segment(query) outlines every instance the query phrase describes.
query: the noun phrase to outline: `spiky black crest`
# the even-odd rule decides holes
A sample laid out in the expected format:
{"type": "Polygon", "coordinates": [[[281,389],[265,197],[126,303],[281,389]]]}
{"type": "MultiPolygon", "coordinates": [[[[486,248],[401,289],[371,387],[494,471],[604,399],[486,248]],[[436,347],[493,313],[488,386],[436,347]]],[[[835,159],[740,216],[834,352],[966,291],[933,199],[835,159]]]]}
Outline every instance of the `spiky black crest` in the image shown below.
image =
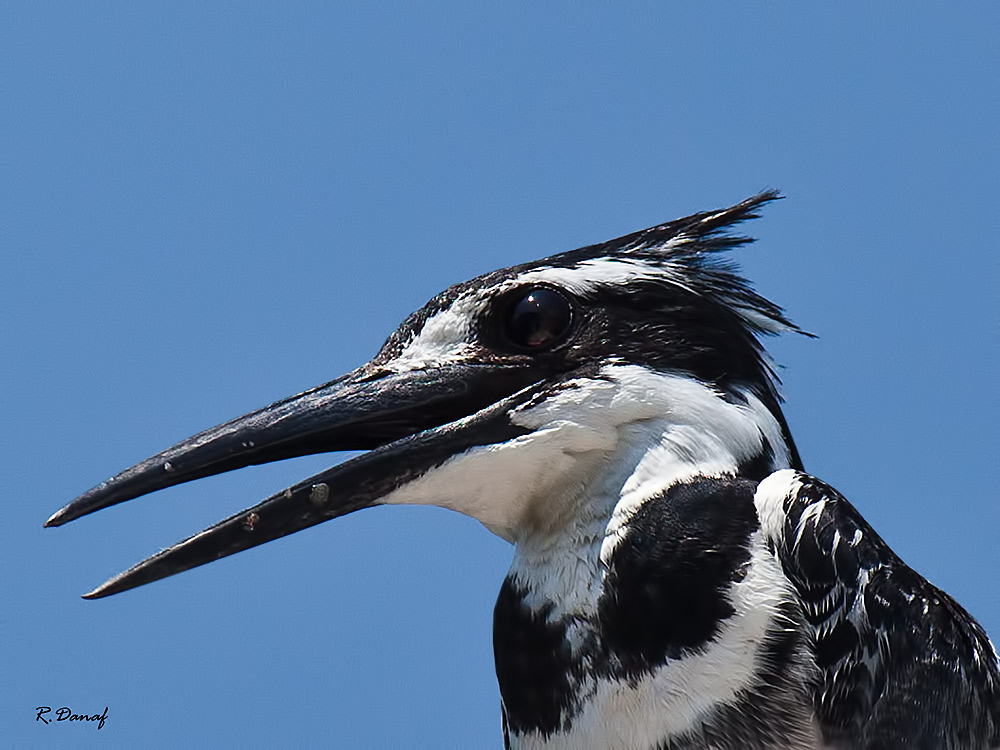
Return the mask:
{"type": "Polygon", "coordinates": [[[552,256],[544,260],[513,268],[507,271],[517,271],[548,267],[570,268],[603,258],[638,264],[662,271],[666,281],[740,313],[751,330],[757,334],[771,334],[790,331],[804,333],[786,317],[782,308],[756,293],[750,283],[740,275],[736,264],[723,257],[723,253],[755,241],[751,237],[733,234],[729,231],[742,222],[760,217],[759,209],[768,203],[783,198],[777,191],[769,190],[758,194],[728,208],[703,212],[645,229],[608,241],[552,256]]]}

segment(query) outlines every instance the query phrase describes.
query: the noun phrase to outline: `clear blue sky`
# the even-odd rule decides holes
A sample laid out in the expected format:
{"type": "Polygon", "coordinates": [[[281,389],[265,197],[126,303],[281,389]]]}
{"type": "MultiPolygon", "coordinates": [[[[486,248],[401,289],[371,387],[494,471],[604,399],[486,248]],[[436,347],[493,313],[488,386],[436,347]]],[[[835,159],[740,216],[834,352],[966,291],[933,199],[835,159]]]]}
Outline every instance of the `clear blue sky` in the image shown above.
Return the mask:
{"type": "Polygon", "coordinates": [[[442,288],[474,274],[604,239],[776,186],[788,195],[749,228],[762,241],[739,254],[747,274],[819,340],[779,339],[771,349],[785,369],[788,418],[808,468],[843,491],[906,561],[951,593],[1000,638],[998,347],[999,6],[995,3],[909,4],[878,11],[869,3],[694,4],[620,12],[605,4],[491,7],[344,4],[8,3],[0,14],[0,314],[2,457],[0,747],[187,747],[285,746],[471,748],[500,746],[499,699],[492,666],[491,609],[512,550],[471,520],[434,508],[369,510],[121,596],[89,603],[78,596],[130,564],[343,457],[320,456],[242,471],[173,488],[53,530],[40,527],[49,514],[94,483],[206,427],[331,378],[365,361],[404,316],[442,288]],[[36,705],[110,712],[106,726],[37,724],[36,705]]]}

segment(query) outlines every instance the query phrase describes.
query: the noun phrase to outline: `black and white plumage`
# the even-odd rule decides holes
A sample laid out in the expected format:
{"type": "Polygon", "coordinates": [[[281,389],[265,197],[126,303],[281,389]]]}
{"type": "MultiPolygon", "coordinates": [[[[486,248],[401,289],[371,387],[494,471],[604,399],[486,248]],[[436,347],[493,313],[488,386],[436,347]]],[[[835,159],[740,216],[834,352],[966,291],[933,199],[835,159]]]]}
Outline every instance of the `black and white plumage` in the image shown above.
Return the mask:
{"type": "Polygon", "coordinates": [[[965,748],[996,747],[1000,733],[1000,677],[996,652],[982,628],[957,602],[904,564],[868,525],[852,505],[832,487],[804,473],[784,470],[769,476],[757,489],[755,502],[763,533],[792,585],[812,647],[813,657],[821,672],[815,708],[827,738],[842,747],[901,748],[965,748]]]}
{"type": "Polygon", "coordinates": [[[777,195],[767,192],[730,208],[699,214],[600,244],[499,271],[450,287],[403,323],[371,362],[337,380],[206,431],[100,484],[48,519],[51,526],[164,487],[256,463],[330,450],[371,449],[367,453],[316,475],[144,561],[86,596],[95,598],[127,590],[359,509],[379,504],[434,504],[468,514],[515,544],[514,558],[494,610],[494,646],[507,742],[516,748],[774,748],[991,748],[1000,746],[1000,664],[983,630],[958,604],[904,565],[837,491],[805,473],[780,408],[776,378],[759,341],[763,335],[798,330],[775,305],[757,295],[721,256],[746,240],[727,232],[777,195]]]}

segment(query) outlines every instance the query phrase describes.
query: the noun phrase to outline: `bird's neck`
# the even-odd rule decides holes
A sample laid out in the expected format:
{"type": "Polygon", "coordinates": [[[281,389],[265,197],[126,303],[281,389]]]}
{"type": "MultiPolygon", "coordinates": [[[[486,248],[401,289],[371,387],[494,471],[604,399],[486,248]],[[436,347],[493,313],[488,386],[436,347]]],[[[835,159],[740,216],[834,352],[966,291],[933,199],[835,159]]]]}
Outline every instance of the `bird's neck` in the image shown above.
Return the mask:
{"type": "MultiPolygon", "coordinates": [[[[626,530],[629,518],[647,501],[673,485],[698,477],[744,476],[758,480],[777,469],[789,466],[790,456],[779,419],[749,390],[726,395],[688,378],[627,367],[607,368],[604,375],[612,374],[615,392],[604,409],[634,416],[616,426],[612,447],[578,454],[572,479],[548,491],[548,497],[533,504],[530,518],[519,529],[510,575],[527,594],[529,602],[541,607],[551,604],[568,615],[594,610],[609,559],[626,530]]],[[[576,418],[576,428],[588,429],[585,416],[576,418]]],[[[598,418],[608,420],[606,412],[598,418]]]]}

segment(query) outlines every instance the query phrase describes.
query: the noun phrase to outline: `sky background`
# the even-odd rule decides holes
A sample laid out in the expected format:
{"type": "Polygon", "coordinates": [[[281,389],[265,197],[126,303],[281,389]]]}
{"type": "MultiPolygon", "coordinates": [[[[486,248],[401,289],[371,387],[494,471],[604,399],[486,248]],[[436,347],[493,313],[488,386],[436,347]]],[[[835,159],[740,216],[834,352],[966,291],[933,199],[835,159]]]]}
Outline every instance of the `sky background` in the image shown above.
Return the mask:
{"type": "Polygon", "coordinates": [[[343,458],[317,455],[174,487],[56,529],[41,529],[50,513],[106,477],[202,429],[327,380],[366,361],[405,316],[447,285],[486,271],[588,244],[777,187],[788,196],[747,227],[761,242],[737,253],[747,275],[818,340],[794,337],[771,342],[785,382],[788,420],[808,469],[840,489],[905,560],[956,598],[1000,638],[998,315],[1000,5],[988,1],[944,4],[714,4],[548,5],[299,3],[12,3],[0,10],[0,481],[4,498],[0,528],[0,747],[343,747],[472,748],[501,746],[499,700],[492,663],[491,611],[512,550],[472,520],[432,507],[371,509],[123,595],[89,603],[78,596],[134,562],[343,458]],[[109,713],[105,726],[35,722],[39,705],[109,713]]]}

